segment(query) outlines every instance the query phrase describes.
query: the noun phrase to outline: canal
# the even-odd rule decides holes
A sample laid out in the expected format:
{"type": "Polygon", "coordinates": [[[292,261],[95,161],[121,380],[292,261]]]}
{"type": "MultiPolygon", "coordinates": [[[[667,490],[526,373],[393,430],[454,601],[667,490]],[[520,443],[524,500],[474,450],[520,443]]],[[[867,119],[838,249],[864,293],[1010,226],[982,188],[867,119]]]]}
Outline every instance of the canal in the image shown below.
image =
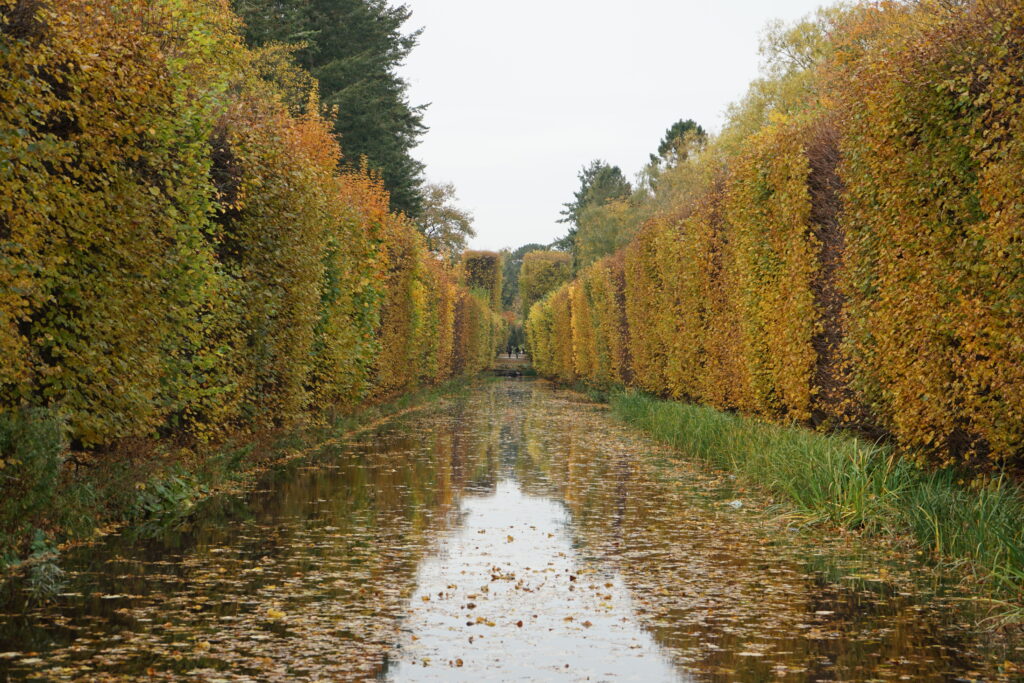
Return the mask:
{"type": "Polygon", "coordinates": [[[584,681],[965,680],[998,678],[1005,652],[974,627],[956,587],[905,549],[820,529],[804,529],[771,500],[652,441],[609,416],[605,407],[536,379],[494,380],[322,448],[267,474],[259,487],[246,495],[214,497],[174,524],[141,526],[66,553],[45,577],[53,586],[40,598],[39,575],[7,583],[0,608],[0,679],[107,681],[578,680],[584,681]]]}

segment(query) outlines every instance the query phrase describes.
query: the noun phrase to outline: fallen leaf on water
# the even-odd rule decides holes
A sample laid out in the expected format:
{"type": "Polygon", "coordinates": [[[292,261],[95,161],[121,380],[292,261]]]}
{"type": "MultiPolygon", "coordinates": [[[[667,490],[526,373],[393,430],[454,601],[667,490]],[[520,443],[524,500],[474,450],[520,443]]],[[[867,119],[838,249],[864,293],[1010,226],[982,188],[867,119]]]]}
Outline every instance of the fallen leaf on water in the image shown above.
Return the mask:
{"type": "Polygon", "coordinates": [[[273,608],[269,608],[266,612],[266,616],[273,620],[283,619],[286,615],[286,613],[280,610],[273,608]]]}

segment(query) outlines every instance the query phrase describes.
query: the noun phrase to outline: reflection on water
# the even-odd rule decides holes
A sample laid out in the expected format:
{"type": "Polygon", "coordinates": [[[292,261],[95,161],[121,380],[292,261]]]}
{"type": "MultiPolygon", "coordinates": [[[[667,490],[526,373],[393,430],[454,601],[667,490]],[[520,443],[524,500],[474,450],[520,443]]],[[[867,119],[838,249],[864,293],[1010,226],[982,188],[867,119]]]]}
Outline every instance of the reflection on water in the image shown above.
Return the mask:
{"type": "Polygon", "coordinates": [[[601,565],[582,561],[573,549],[569,518],[564,507],[552,499],[525,495],[514,478],[501,479],[492,495],[465,497],[458,527],[443,538],[434,553],[421,565],[398,653],[399,663],[392,672],[391,680],[481,680],[482,675],[498,680],[549,680],[552,676],[567,675],[583,680],[671,681],[678,678],[651,636],[637,624],[628,591],[620,577],[601,565]]]}
{"type": "Polygon", "coordinates": [[[245,497],[223,497],[204,504],[186,525],[148,539],[119,535],[62,557],[66,588],[54,604],[32,606],[26,583],[7,583],[0,598],[0,680],[347,680],[373,678],[451,680],[671,680],[691,677],[717,681],[1011,678],[999,669],[1008,653],[984,650],[941,580],[893,550],[859,547],[848,540],[792,533],[763,510],[764,503],[723,476],[674,459],[668,451],[609,418],[601,408],[541,382],[511,380],[482,386],[466,396],[414,413],[269,474],[259,490],[245,497]],[[738,510],[723,503],[738,496],[746,503],[738,510]]]}

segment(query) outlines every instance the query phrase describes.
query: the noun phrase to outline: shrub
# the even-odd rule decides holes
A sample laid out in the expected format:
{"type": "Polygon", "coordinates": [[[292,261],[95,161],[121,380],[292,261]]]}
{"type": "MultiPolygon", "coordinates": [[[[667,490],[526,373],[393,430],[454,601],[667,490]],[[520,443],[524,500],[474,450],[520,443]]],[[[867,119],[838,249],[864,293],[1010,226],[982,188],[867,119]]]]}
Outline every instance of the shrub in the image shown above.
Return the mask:
{"type": "Polygon", "coordinates": [[[47,511],[56,492],[64,454],[65,440],[65,424],[51,411],[40,409],[28,409],[0,413],[0,495],[5,503],[0,507],[0,558],[16,551],[18,540],[29,536],[32,529],[41,524],[41,515],[47,511]]]}

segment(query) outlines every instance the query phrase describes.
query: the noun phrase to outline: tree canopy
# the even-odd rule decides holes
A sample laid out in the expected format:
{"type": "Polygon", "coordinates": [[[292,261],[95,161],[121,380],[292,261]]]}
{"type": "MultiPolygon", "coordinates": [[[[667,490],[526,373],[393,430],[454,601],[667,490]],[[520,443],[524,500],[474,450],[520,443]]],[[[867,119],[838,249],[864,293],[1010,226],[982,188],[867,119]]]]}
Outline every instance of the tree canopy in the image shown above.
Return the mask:
{"type": "Polygon", "coordinates": [[[559,287],[572,277],[570,256],[566,253],[554,251],[533,251],[524,255],[520,275],[521,304],[524,317],[528,315],[531,307],[548,293],[559,287]]]}
{"type": "Polygon", "coordinates": [[[541,251],[548,248],[542,244],[530,243],[513,250],[505,250],[502,298],[502,306],[504,310],[518,310],[519,286],[519,279],[524,256],[532,251],[541,251]]]}
{"type": "Polygon", "coordinates": [[[418,226],[426,238],[428,249],[450,264],[454,263],[467,245],[468,238],[477,235],[472,227],[473,217],[471,213],[455,206],[455,187],[450,183],[444,184],[429,184],[424,187],[423,208],[418,220],[418,226]]]}
{"type": "Polygon", "coordinates": [[[418,217],[423,208],[422,178],[423,164],[411,156],[411,151],[426,130],[422,120],[425,105],[415,106],[408,101],[407,84],[396,72],[418,41],[420,30],[404,34],[402,28],[412,14],[406,5],[391,6],[384,0],[310,0],[301,4],[279,0],[233,0],[234,7],[245,23],[245,38],[251,45],[262,46],[282,43],[295,45],[294,58],[318,80],[324,106],[337,109],[334,131],[350,164],[357,166],[365,155],[369,169],[380,174],[391,197],[391,208],[418,217]]]}
{"type": "Polygon", "coordinates": [[[667,163],[672,164],[688,157],[687,148],[689,142],[703,143],[707,138],[707,132],[692,119],[679,119],[668,128],[657,149],[657,154],[650,154],[651,164],[667,163]]]}
{"type": "Polygon", "coordinates": [[[632,193],[632,187],[619,167],[610,165],[603,160],[597,159],[581,169],[578,175],[580,186],[574,194],[573,200],[564,204],[564,208],[561,212],[562,217],[558,222],[569,223],[571,227],[566,235],[555,242],[553,246],[560,250],[569,252],[575,256],[577,249],[576,239],[580,226],[581,216],[587,207],[600,206],[614,200],[626,198],[632,193]]]}

